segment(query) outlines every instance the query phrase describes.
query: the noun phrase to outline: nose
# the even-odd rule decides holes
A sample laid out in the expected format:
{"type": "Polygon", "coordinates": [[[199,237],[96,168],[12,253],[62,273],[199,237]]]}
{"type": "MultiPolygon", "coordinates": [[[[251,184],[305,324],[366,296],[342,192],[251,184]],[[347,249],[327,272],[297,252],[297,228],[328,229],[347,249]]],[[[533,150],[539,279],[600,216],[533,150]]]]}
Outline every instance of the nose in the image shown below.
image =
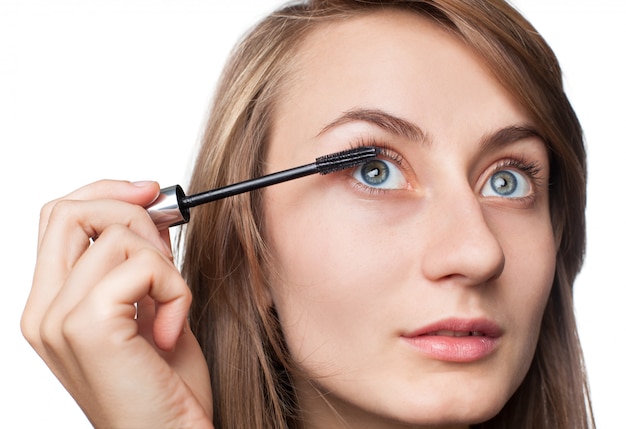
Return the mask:
{"type": "Polygon", "coordinates": [[[500,276],[504,268],[505,256],[500,242],[485,217],[482,206],[469,187],[463,192],[447,193],[445,197],[433,198],[429,213],[429,222],[432,227],[424,239],[428,240],[425,250],[422,269],[425,277],[432,281],[453,280],[458,283],[470,286],[483,284],[500,276]]]}

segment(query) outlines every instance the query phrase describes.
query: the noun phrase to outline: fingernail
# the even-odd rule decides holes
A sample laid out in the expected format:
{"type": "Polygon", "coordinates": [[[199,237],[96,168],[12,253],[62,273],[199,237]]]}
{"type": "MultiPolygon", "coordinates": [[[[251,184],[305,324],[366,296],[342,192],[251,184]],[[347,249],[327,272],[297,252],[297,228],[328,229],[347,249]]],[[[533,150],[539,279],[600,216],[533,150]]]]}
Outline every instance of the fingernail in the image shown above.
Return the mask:
{"type": "Polygon", "coordinates": [[[134,181],[136,182],[131,182],[132,185],[141,188],[150,186],[154,184],[154,181],[134,181]]]}

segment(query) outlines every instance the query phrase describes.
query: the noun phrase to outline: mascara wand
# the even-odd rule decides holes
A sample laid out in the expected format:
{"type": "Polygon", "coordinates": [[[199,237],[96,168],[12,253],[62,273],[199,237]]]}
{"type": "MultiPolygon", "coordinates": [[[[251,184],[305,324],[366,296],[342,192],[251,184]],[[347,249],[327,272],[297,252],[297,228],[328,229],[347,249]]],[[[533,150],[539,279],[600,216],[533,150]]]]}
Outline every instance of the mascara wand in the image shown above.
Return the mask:
{"type": "Polygon", "coordinates": [[[190,208],[210,202],[291,180],[318,173],[324,175],[359,165],[368,160],[375,158],[379,153],[381,149],[371,146],[365,146],[319,157],[313,163],[289,169],[197,194],[186,196],[182,188],[178,185],[162,188],[159,196],[146,210],[159,230],[187,223],[190,218],[190,208]]]}

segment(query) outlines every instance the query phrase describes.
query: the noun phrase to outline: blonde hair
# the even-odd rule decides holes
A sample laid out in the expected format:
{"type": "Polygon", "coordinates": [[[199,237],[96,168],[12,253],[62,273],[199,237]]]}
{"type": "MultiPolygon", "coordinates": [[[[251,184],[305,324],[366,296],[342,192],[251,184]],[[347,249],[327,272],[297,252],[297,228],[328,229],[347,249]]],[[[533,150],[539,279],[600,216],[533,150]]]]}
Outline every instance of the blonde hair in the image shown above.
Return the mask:
{"type": "MultiPolygon", "coordinates": [[[[386,8],[398,8],[426,16],[454,33],[483,58],[492,72],[534,120],[546,143],[551,156],[551,214],[554,233],[558,244],[557,269],[532,366],[520,387],[497,416],[475,428],[594,428],[583,362],[573,311],[572,285],[582,263],[585,241],[585,204],[586,162],[581,127],[563,90],[561,72],[555,55],[532,26],[514,9],[503,0],[376,0],[314,0],[286,6],[266,18],[247,34],[233,52],[219,83],[189,188],[191,194],[263,174],[266,145],[271,135],[273,107],[282,90],[286,90],[293,68],[292,60],[307,35],[320,24],[386,8]]],[[[283,342],[279,323],[267,297],[268,271],[274,266],[263,239],[261,192],[237,196],[197,208],[185,232],[183,259],[183,273],[195,297],[190,312],[191,326],[203,349],[210,368],[214,401],[214,423],[216,428],[296,428],[301,426],[297,400],[290,378],[295,369],[283,342]]]]}

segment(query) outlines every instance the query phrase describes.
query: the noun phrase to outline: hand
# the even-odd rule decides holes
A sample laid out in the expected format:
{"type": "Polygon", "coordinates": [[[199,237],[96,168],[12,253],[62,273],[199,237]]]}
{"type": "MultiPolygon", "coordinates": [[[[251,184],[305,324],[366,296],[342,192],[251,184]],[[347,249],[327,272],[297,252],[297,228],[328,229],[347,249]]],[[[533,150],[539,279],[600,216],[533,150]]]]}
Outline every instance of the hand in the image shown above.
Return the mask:
{"type": "Polygon", "coordinates": [[[25,337],[79,404],[95,427],[112,428],[212,428],[212,402],[208,369],[199,345],[187,326],[186,318],[191,299],[190,291],[172,261],[168,230],[160,234],[143,208],[157,197],[160,188],[156,182],[131,183],[102,180],[45,205],[41,212],[37,258],[32,288],[22,319],[22,330],[25,337]]]}

